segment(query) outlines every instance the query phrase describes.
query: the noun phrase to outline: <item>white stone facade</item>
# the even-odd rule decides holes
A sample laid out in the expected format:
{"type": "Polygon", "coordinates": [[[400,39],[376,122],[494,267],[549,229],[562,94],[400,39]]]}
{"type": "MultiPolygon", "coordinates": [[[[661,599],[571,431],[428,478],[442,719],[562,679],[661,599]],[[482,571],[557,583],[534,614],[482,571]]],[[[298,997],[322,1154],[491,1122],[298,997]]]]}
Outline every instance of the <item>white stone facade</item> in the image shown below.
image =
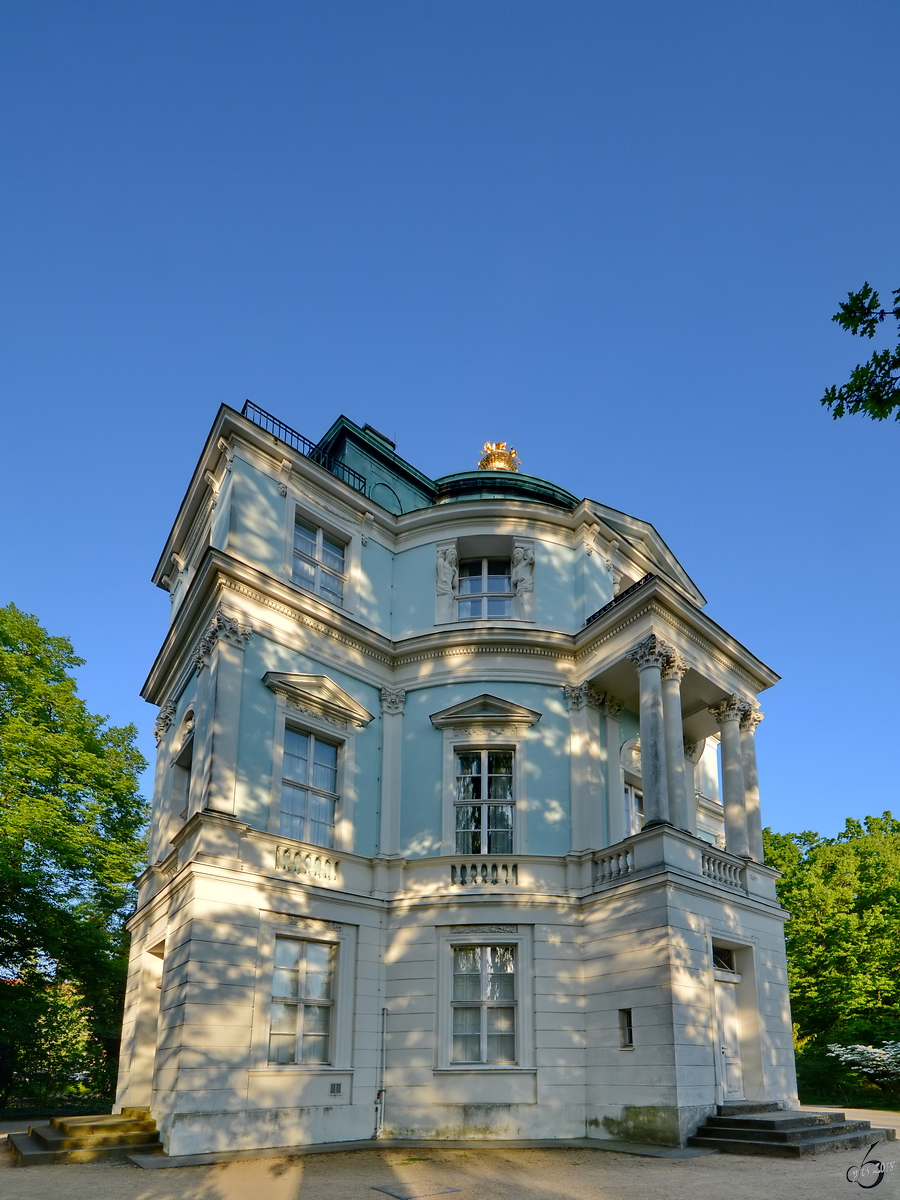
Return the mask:
{"type": "Polygon", "coordinates": [[[679,1144],[725,1099],[796,1101],[783,931],[772,871],[763,865],[754,733],[761,716],[755,696],[778,677],[702,612],[703,597],[650,525],[526,475],[488,470],[429,480],[398,458],[388,440],[341,418],[314,448],[266,415],[220,410],[154,578],[172,597],[172,624],[143,692],[160,710],[149,867],[140,880],[124,1023],[118,1105],[150,1105],[170,1154],[355,1141],[379,1135],[434,1139],[613,1138],[679,1144]]]}

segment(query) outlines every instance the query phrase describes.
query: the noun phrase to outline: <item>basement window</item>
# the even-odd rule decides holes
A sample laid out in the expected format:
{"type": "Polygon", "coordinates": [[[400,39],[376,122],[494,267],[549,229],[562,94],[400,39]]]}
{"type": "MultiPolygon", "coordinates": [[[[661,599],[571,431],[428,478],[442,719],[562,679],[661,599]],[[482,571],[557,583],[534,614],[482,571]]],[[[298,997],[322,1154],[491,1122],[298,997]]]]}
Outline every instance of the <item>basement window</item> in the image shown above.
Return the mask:
{"type": "Polygon", "coordinates": [[[626,1050],[630,1050],[634,1048],[633,1024],[632,1017],[632,1009],[625,1009],[619,1010],[619,1023],[620,1049],[626,1050]]]}

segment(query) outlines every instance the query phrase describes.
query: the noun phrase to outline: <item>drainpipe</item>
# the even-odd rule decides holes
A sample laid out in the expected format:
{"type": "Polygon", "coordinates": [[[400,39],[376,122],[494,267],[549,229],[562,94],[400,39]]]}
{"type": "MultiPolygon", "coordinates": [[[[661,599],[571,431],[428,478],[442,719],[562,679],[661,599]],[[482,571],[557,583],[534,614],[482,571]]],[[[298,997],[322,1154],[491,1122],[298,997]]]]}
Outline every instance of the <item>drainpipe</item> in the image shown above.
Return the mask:
{"type": "Polygon", "coordinates": [[[375,1101],[376,1109],[376,1120],[374,1134],[375,1141],[380,1138],[383,1131],[385,1095],[385,1066],[386,1044],[386,1021],[389,1010],[384,1006],[381,1011],[381,1032],[379,1080],[375,1101]]]}

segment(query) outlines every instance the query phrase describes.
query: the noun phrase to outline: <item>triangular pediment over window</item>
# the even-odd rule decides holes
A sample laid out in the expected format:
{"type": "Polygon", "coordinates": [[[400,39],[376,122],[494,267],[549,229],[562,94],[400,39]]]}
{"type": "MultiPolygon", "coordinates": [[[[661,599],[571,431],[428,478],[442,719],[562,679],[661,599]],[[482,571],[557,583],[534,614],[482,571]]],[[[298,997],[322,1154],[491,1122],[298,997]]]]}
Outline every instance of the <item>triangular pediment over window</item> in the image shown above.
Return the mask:
{"type": "Polygon", "coordinates": [[[268,672],[262,677],[266,687],[304,709],[328,719],[334,719],[354,725],[365,726],[375,718],[370,713],[326,675],[291,673],[268,672]]]}
{"type": "Polygon", "coordinates": [[[542,714],[507,700],[488,694],[482,695],[432,714],[430,718],[433,725],[437,728],[465,724],[470,726],[509,725],[535,725],[540,719],[542,714]]]}

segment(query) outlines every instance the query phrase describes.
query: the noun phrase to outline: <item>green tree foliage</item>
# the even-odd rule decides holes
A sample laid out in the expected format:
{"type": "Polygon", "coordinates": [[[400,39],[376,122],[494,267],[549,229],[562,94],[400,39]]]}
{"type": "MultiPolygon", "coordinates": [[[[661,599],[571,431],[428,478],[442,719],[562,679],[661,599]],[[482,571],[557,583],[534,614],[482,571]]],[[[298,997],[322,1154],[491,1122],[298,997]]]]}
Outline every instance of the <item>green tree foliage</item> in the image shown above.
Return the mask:
{"type": "MultiPolygon", "coordinates": [[[[107,1089],[114,1071],[127,950],[124,916],[133,899],[132,882],[144,859],[145,803],[138,792],[138,777],[146,764],[135,745],[135,727],[115,727],[90,712],[78,695],[71,671],[82,663],[67,639],[50,636],[34,618],[10,604],[0,610],[0,977],[17,985],[0,1001],[0,1042],[14,1045],[16,1064],[32,1060],[34,1047],[27,1043],[25,1013],[47,1014],[74,1003],[83,1006],[93,1046],[104,1051],[94,1068],[106,1077],[94,1082],[107,1089]]],[[[47,1042],[46,1030],[31,1040],[47,1042]]]]}
{"type": "MultiPolygon", "coordinates": [[[[820,403],[830,409],[834,418],[861,412],[875,420],[883,420],[896,410],[895,419],[900,420],[900,343],[894,348],[875,352],[868,362],[855,366],[848,383],[838,388],[834,386],[827,389],[820,403]]],[[[896,318],[900,330],[900,288],[893,292],[894,307],[890,309],[881,308],[879,294],[866,282],[858,293],[849,293],[847,301],[841,304],[832,319],[855,336],[873,338],[878,327],[889,315],[896,318]]]]}
{"type": "Polygon", "coordinates": [[[840,836],[828,840],[815,833],[777,834],[764,830],[766,861],[784,873],[777,886],[780,902],[792,914],[785,929],[793,1018],[797,1035],[800,1080],[817,1093],[840,1076],[841,1067],[828,1057],[828,1044],[876,1044],[896,1039],[900,1030],[900,822],[887,811],[880,817],[866,817],[864,821],[847,820],[840,836]]]}

